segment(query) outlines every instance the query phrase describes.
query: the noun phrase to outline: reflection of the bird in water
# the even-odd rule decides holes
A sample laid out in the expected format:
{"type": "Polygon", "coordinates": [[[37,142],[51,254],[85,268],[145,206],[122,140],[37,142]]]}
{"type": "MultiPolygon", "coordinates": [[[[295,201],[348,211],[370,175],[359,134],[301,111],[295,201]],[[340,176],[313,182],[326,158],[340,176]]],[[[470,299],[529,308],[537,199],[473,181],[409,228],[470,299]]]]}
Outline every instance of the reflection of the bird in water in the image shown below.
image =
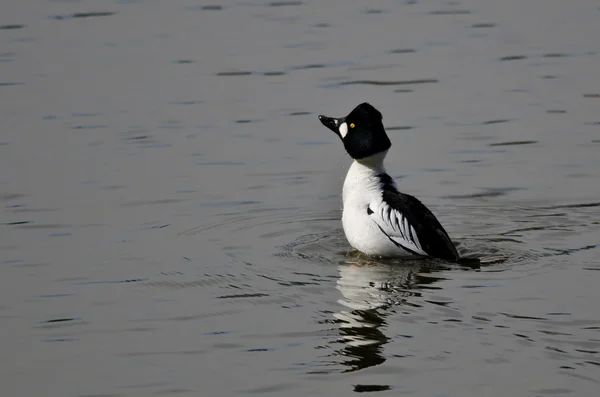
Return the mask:
{"type": "MultiPolygon", "coordinates": [[[[384,347],[391,339],[383,333],[387,325],[386,318],[395,306],[405,306],[420,307],[419,303],[421,294],[420,290],[440,279],[429,275],[434,269],[424,261],[414,261],[402,263],[381,263],[354,259],[352,263],[338,266],[340,275],[336,288],[342,293],[342,298],[337,301],[347,309],[334,314],[341,337],[338,341],[345,345],[335,353],[348,358],[341,363],[347,367],[346,372],[354,371],[381,364],[385,361],[384,347]]],[[[435,270],[441,270],[438,266],[435,270]]]]}

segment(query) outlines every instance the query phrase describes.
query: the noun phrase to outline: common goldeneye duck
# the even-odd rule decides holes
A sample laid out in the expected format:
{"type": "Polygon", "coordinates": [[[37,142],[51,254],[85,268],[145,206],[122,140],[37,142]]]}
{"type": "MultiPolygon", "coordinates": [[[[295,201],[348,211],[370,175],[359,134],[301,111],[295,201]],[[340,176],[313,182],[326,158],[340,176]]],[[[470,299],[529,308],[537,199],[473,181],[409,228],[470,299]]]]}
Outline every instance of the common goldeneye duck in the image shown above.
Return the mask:
{"type": "Polygon", "coordinates": [[[386,257],[415,256],[426,256],[455,261],[459,260],[459,255],[448,234],[430,210],[413,196],[399,192],[396,183],[386,172],[383,163],[391,144],[383,126],[381,113],[368,103],[362,103],[355,108],[345,117],[337,118],[318,116],[323,125],[335,132],[341,139],[347,152],[354,160],[346,176],[343,187],[343,205],[342,222],[346,237],[351,246],[366,255],[386,257]]]}

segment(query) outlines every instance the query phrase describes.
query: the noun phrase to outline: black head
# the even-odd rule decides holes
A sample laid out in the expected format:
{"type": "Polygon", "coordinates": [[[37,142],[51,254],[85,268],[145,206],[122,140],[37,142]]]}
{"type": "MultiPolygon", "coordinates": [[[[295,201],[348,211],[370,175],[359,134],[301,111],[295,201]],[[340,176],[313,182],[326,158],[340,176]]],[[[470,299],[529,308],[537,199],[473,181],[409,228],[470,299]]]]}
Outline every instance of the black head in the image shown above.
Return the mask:
{"type": "Polygon", "coordinates": [[[358,160],[386,151],[391,147],[391,143],[383,127],[381,113],[371,105],[365,102],[359,105],[350,112],[346,117],[340,118],[333,118],[320,115],[318,117],[322,124],[329,128],[341,138],[346,150],[351,157],[358,160]]]}

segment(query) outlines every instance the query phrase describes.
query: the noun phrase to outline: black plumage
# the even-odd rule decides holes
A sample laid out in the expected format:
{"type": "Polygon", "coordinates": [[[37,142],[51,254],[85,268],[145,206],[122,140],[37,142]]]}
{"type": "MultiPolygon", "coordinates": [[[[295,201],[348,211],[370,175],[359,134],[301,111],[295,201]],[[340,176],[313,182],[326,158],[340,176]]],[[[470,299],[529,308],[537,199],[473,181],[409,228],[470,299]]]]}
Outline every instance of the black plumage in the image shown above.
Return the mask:
{"type": "MultiPolygon", "coordinates": [[[[391,183],[391,177],[385,173],[378,176],[383,183],[382,200],[388,205],[389,209],[396,211],[397,215],[401,215],[414,230],[423,251],[433,257],[448,260],[455,260],[459,259],[459,255],[448,234],[432,212],[416,198],[410,195],[399,192],[391,183]]],[[[415,242],[410,229],[402,237],[407,240],[415,242]]],[[[401,217],[397,216],[396,223],[393,227],[399,230],[403,230],[397,222],[401,222],[401,217]]],[[[390,223],[392,222],[391,218],[388,213],[387,217],[390,223]]],[[[395,242],[396,244],[401,246],[401,242],[395,242]]],[[[393,236],[387,236],[393,241],[393,236]]]]}

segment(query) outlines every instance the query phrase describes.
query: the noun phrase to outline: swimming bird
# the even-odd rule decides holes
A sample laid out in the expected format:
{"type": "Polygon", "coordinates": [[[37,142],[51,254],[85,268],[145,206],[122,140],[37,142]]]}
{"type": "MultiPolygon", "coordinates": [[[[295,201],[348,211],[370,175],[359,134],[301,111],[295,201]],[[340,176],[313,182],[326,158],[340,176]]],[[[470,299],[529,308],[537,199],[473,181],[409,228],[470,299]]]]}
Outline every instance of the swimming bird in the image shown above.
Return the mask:
{"type": "Polygon", "coordinates": [[[448,234],[431,211],[415,197],[399,191],[396,183],[387,172],[383,164],[391,144],[382,123],[382,114],[370,104],[365,102],[355,107],[346,117],[336,118],[318,115],[320,122],[339,136],[347,152],[354,160],[346,176],[343,186],[343,202],[342,223],[347,240],[353,248],[369,256],[388,257],[416,256],[438,258],[458,262],[459,255],[448,234]]]}

